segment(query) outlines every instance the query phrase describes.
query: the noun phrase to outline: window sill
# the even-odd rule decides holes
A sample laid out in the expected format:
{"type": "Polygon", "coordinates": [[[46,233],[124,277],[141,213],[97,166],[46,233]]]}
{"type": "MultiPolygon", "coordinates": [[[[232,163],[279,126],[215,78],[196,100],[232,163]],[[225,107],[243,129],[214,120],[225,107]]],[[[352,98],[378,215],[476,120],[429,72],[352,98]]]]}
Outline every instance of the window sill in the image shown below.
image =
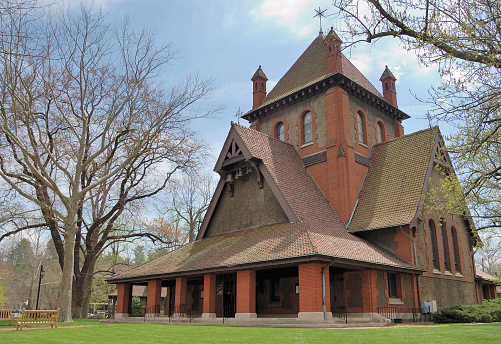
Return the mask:
{"type": "Polygon", "coordinates": [[[304,148],[310,146],[314,144],[313,140],[312,142],[309,142],[300,146],[300,148],[304,148]]]}
{"type": "Polygon", "coordinates": [[[363,147],[368,148],[369,148],[367,144],[361,143],[363,142],[358,141],[358,144],[363,147]]]}
{"type": "Polygon", "coordinates": [[[451,272],[446,270],[444,273],[445,274],[443,275],[452,276],[452,273],[451,272]]]}
{"type": "Polygon", "coordinates": [[[443,273],[439,272],[441,271],[434,268],[433,271],[434,274],[440,274],[440,275],[443,273]]]}
{"type": "Polygon", "coordinates": [[[397,298],[391,298],[390,296],[388,303],[392,305],[404,305],[404,303],[401,299],[397,298]]]}
{"type": "Polygon", "coordinates": [[[455,274],[456,277],[463,277],[463,275],[461,273],[457,272],[455,274]]]}

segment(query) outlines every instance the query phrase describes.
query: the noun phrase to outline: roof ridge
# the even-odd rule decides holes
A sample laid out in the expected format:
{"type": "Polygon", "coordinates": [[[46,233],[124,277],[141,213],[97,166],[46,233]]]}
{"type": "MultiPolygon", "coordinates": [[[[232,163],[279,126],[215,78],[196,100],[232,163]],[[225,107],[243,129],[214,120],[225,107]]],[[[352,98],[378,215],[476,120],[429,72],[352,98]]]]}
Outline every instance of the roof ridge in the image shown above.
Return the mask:
{"type": "Polygon", "coordinates": [[[399,140],[420,134],[421,134],[428,131],[437,130],[439,133],[439,128],[438,126],[435,126],[428,128],[417,131],[398,137],[396,137],[387,141],[375,144],[373,147],[383,146],[384,145],[390,143],[392,143],[399,140]]]}

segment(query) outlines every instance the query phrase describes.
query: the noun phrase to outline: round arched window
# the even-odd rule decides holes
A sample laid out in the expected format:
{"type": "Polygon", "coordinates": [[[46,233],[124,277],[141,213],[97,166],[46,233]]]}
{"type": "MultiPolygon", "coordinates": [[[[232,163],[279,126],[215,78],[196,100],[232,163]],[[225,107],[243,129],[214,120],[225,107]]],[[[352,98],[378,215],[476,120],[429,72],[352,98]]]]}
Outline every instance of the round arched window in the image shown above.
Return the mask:
{"type": "Polygon", "coordinates": [[[358,134],[358,141],[363,144],[364,144],[368,143],[366,141],[365,128],[364,118],[363,114],[359,111],[357,113],[358,134]]]}
{"type": "Polygon", "coordinates": [[[380,143],[384,142],[384,133],[383,124],[380,122],[378,122],[377,125],[377,135],[378,143],[380,143]]]}
{"type": "Polygon", "coordinates": [[[285,129],[284,124],[283,122],[279,122],[276,127],[276,138],[280,140],[284,141],[285,137],[285,129]]]}
{"type": "Polygon", "coordinates": [[[309,111],[304,114],[303,119],[303,144],[305,144],[313,141],[312,128],[312,115],[309,111]]]}

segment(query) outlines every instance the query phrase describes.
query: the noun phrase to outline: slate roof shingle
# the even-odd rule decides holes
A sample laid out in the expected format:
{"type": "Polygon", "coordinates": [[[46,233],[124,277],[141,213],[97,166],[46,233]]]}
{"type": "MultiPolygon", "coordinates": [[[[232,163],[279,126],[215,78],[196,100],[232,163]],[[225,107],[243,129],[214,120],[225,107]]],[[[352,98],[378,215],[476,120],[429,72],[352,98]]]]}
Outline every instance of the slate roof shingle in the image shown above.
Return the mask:
{"type": "Polygon", "coordinates": [[[416,214],[419,203],[423,196],[426,175],[430,166],[430,160],[435,142],[435,138],[439,131],[437,126],[429,129],[423,130],[383,143],[374,146],[371,156],[371,163],[359,196],[359,201],[349,226],[349,232],[355,232],[395,226],[409,224],[416,214]]]}
{"type": "Polygon", "coordinates": [[[298,258],[306,258],[310,256],[326,256],[336,259],[389,266],[407,269],[415,269],[411,264],[357,236],[347,232],[344,225],[330,205],[328,201],[311,176],[303,166],[300,156],[293,146],[262,133],[233,123],[232,128],[245,144],[253,157],[261,160],[282,194],[298,218],[300,222],[275,224],[209,237],[189,244],[116,277],[112,279],[127,279],[157,275],[164,275],[208,269],[215,269],[264,262],[274,262],[285,259],[298,258]]]}

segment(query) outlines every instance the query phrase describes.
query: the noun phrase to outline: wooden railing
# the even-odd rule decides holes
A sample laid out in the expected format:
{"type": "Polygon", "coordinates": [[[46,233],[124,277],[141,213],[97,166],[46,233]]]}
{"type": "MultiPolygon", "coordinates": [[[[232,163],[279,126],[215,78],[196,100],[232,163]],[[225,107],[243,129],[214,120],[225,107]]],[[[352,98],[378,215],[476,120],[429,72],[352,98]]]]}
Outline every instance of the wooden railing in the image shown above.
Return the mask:
{"type": "Polygon", "coordinates": [[[410,320],[412,315],[412,321],[414,322],[423,321],[423,316],[421,308],[417,307],[398,307],[391,306],[387,307],[377,307],[377,313],[388,319],[392,320],[392,322],[396,322],[404,320],[410,320]]]}

